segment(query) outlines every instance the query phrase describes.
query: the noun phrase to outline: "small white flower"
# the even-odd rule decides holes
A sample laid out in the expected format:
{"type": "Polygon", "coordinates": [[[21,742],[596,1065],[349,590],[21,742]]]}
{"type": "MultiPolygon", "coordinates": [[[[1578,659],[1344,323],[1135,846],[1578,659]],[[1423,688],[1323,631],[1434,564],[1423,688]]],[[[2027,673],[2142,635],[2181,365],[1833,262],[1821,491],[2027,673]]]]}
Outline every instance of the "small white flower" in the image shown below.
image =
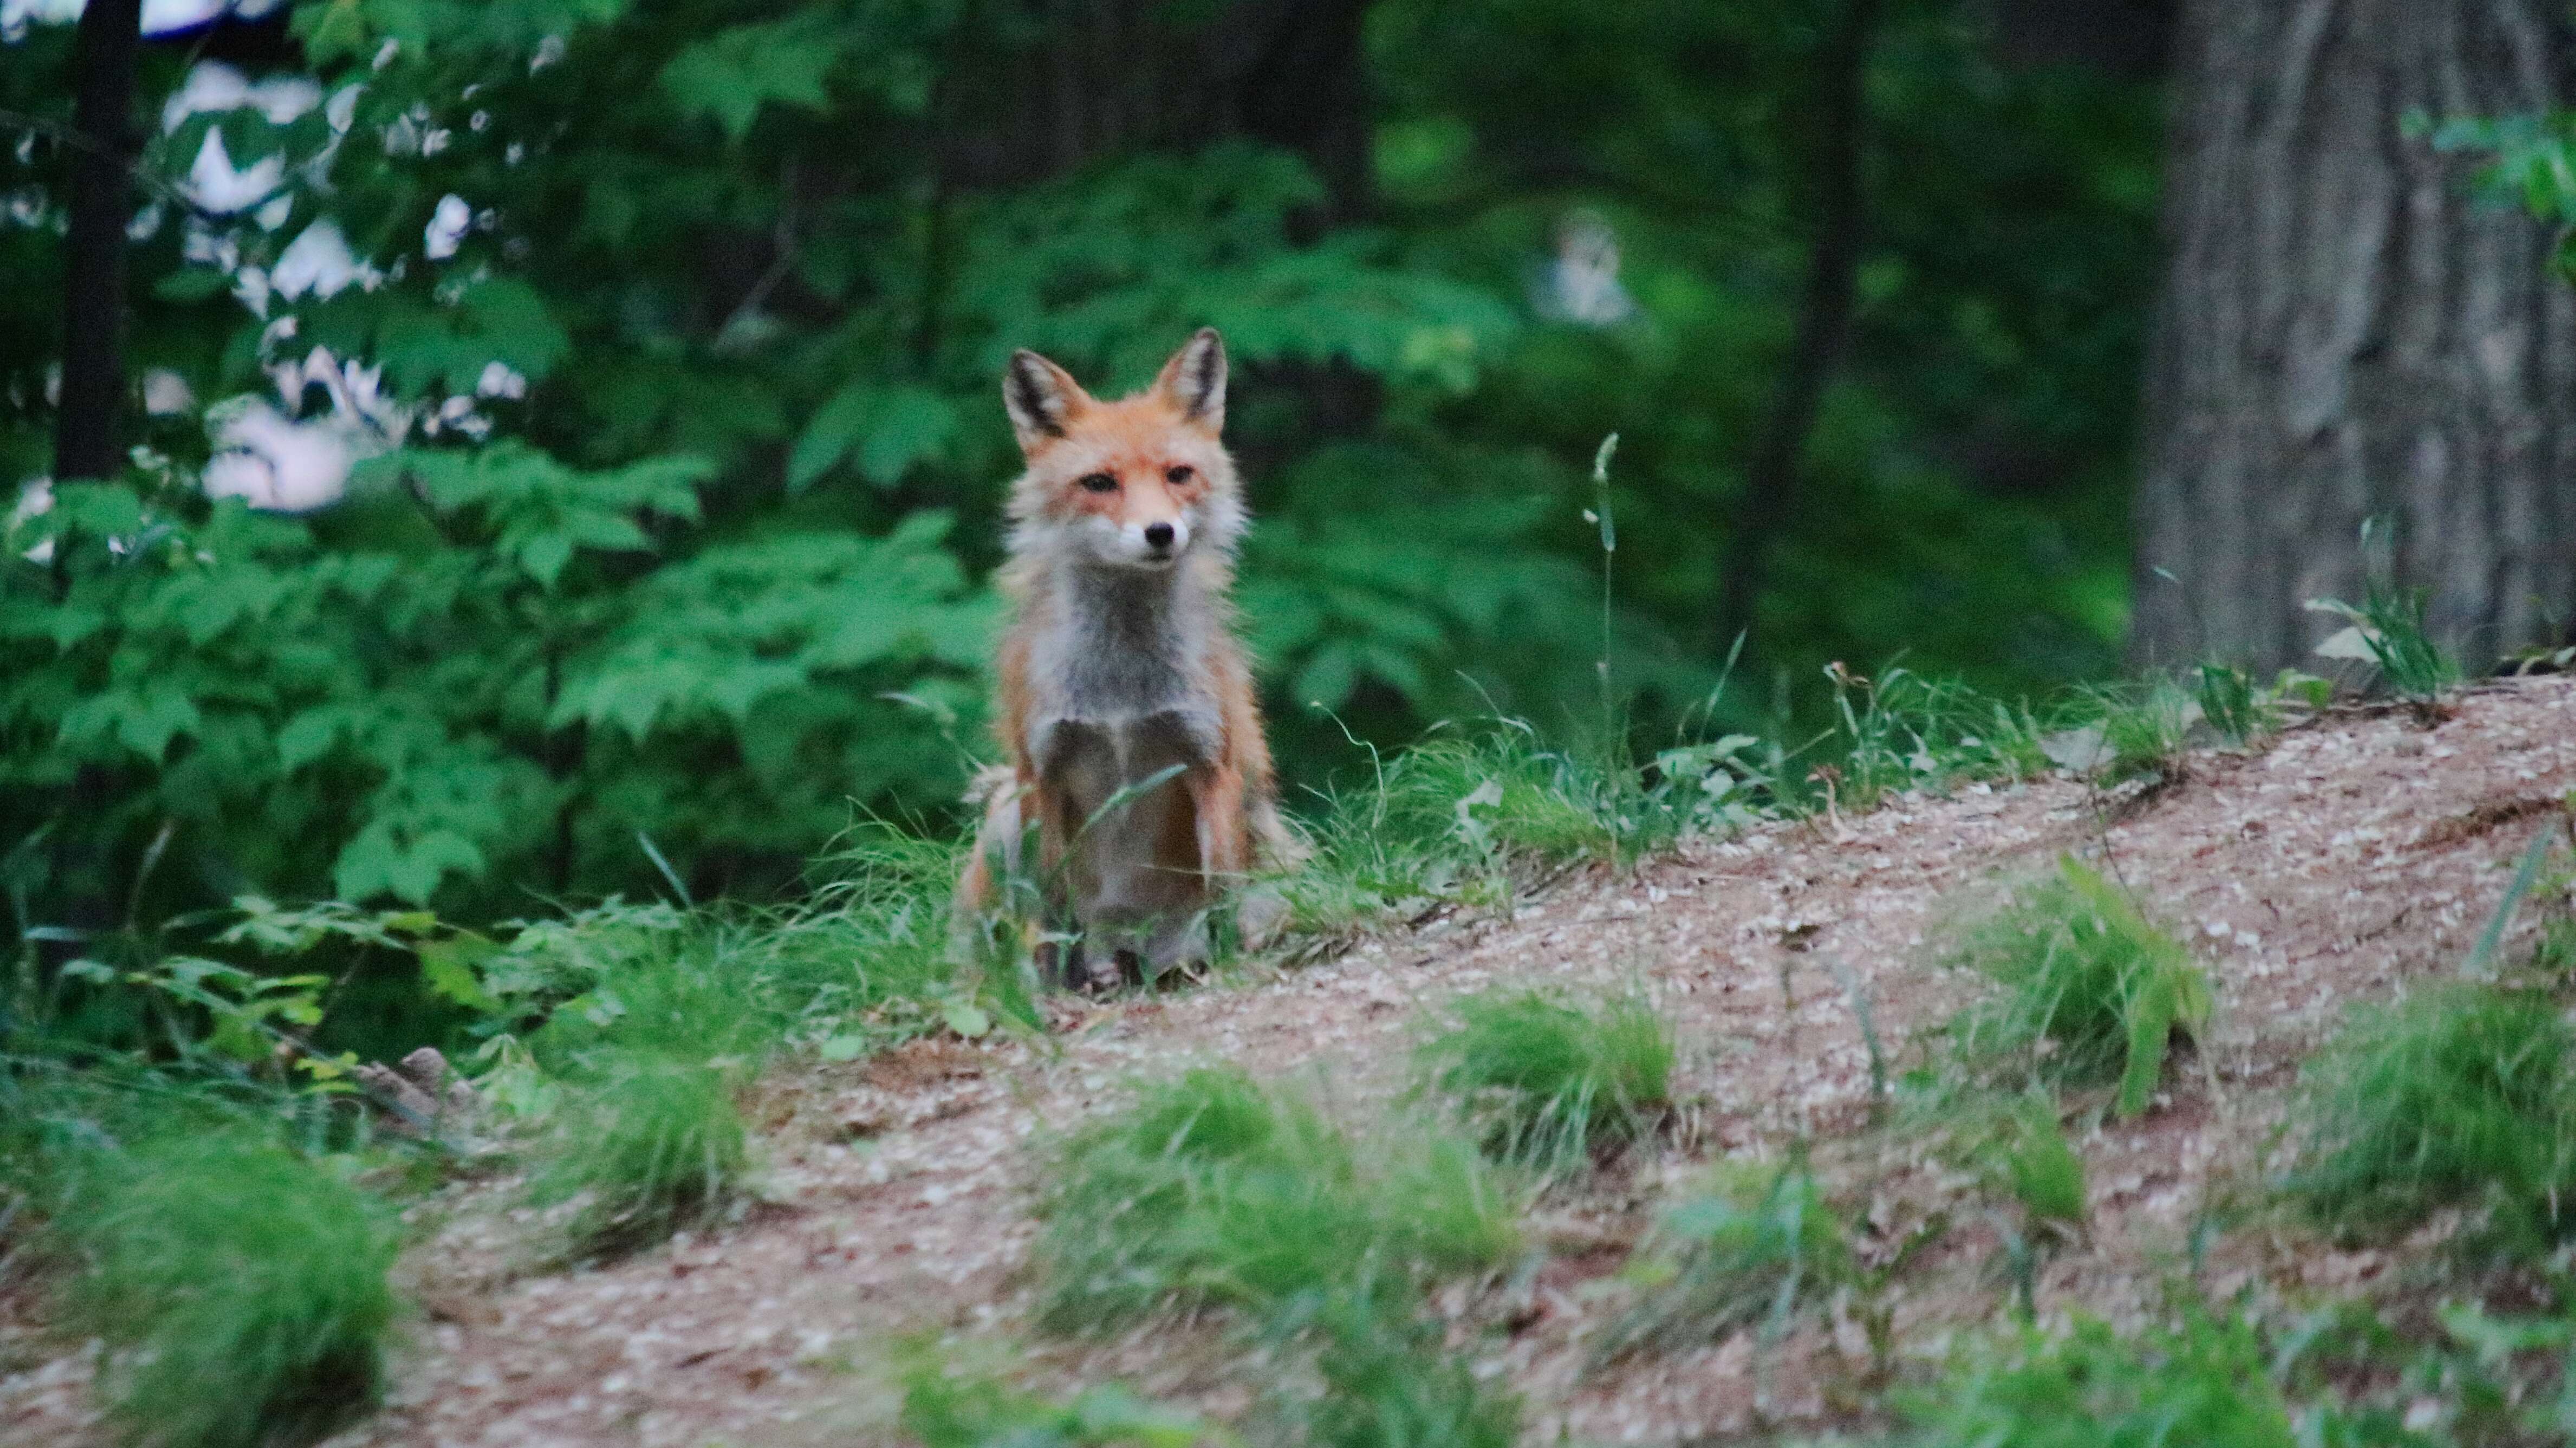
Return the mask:
{"type": "Polygon", "coordinates": [[[524,398],[528,386],[526,378],[502,362],[495,360],[488,363],[478,378],[476,393],[478,397],[514,399],[524,398]]]}
{"type": "Polygon", "coordinates": [[[328,299],[359,279],[359,264],[338,224],[326,216],[311,223],[279,257],[268,283],[277,295],[293,300],[309,293],[319,299],[328,299]]]}
{"type": "Polygon", "coordinates": [[[424,231],[424,252],[430,260],[443,260],[455,255],[473,221],[472,208],[459,196],[450,193],[439,201],[424,231]]]}
{"type": "Polygon", "coordinates": [[[284,177],[284,160],[280,154],[263,157],[246,168],[235,168],[226,149],[220,127],[208,129],[181,189],[202,210],[220,215],[241,212],[258,204],[275,191],[284,177]]]}
{"type": "Polygon", "coordinates": [[[144,375],[142,392],[146,412],[156,417],[185,413],[195,405],[195,397],[184,376],[171,368],[151,368],[144,375]]]}

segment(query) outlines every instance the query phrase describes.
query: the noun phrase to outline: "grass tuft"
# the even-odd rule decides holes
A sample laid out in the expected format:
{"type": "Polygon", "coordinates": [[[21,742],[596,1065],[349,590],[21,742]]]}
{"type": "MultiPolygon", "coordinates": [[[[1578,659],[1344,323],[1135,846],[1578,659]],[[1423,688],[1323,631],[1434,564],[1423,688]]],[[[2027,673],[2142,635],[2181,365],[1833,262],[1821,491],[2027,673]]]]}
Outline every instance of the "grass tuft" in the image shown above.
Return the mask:
{"type": "Polygon", "coordinates": [[[367,1410],[381,1391],[383,1346],[398,1310],[387,1276],[399,1242],[392,1214],[343,1178],[246,1128],[220,1127],[208,1132],[151,1138],[130,1150],[85,1152],[54,1210],[54,1229],[79,1265],[64,1289],[70,1318],[111,1347],[100,1382],[111,1415],[126,1440],[172,1448],[233,1448],[317,1439],[367,1410]]]}
{"type": "Polygon", "coordinates": [[[927,1448],[1104,1448],[1113,1444],[1138,1448],[1182,1448],[1235,1442],[1233,1435],[1198,1418],[1144,1400],[1116,1383],[1088,1387],[1061,1405],[1035,1397],[988,1374],[962,1371],[932,1344],[921,1344],[906,1351],[901,1366],[902,1405],[898,1424],[907,1436],[927,1448]]]}
{"type": "Polygon", "coordinates": [[[2456,983],[2423,991],[2394,1004],[2363,1011],[2305,1070],[2295,1126],[2299,1154],[2287,1184],[2291,1196],[2324,1224],[2361,1235],[2403,1231],[2445,1206],[2492,1206],[2499,1228],[2551,1238],[2566,1236],[2576,1202],[2576,1090],[2568,1079],[2576,1048],[2557,1006],[2544,995],[2477,983],[2456,983]]]}
{"type": "Polygon", "coordinates": [[[1066,1142],[1039,1206],[1043,1230],[1038,1252],[1048,1286],[1042,1317],[1051,1329],[1077,1331],[1128,1321],[1165,1308],[1228,1307],[1266,1310],[1297,1294],[1372,1272],[1409,1280],[1493,1266],[1518,1247],[1512,1200],[1463,1142],[1417,1134],[1360,1149],[1302,1098],[1263,1087],[1237,1070],[1205,1068],[1150,1091],[1134,1107],[1066,1142]]]}
{"type": "Polygon", "coordinates": [[[1439,1323],[1413,1310],[1408,1287],[1381,1294],[1365,1283],[1308,1297],[1273,1326],[1280,1335],[1302,1334],[1316,1341],[1314,1368],[1321,1391],[1290,1409],[1295,1439],[1325,1448],[1512,1448],[1520,1435],[1520,1402],[1515,1395],[1490,1389],[1463,1358],[1447,1350],[1439,1323]]]}
{"type": "Polygon", "coordinates": [[[1775,1335],[1801,1307],[1819,1301],[1853,1278],[1853,1261],[1846,1233],[1802,1163],[1770,1171],[1721,1170],[1706,1190],[1685,1198],[1667,1211],[1626,1274],[1644,1290],[1639,1304],[1609,1328],[1601,1350],[1605,1359],[1643,1349],[1671,1350],[1709,1342],[1738,1328],[1758,1324],[1775,1335]]]}
{"type": "Polygon", "coordinates": [[[2262,1340],[2251,1326],[2189,1313],[2178,1331],[2154,1327],[2128,1341],[2098,1320],[2080,1317],[2062,1334],[2026,1330],[2000,1347],[1969,1356],[1934,1388],[1898,1396],[1899,1413],[1915,1431],[1900,1441],[1931,1447],[1973,1443],[1983,1448],[2068,1448],[2072,1445],[2190,1444],[2198,1448],[2290,1448],[2299,1441],[2279,1392],[2267,1375],[2262,1340]]]}
{"type": "Polygon", "coordinates": [[[566,1256],[577,1258],[612,1257],[643,1249],[682,1229],[718,1220],[740,1199],[748,1167],[747,1131],[725,1073],[716,1066],[662,1055],[640,1054],[615,1058],[590,1077],[562,1110],[533,1190],[539,1202],[580,1201],[567,1226],[566,1256]]]}
{"type": "Polygon", "coordinates": [[[2069,855],[2054,874],[2017,890],[1998,908],[1964,929],[1950,956],[1989,975],[2001,990],[1954,1021],[1951,1029],[1967,1061],[1988,1069],[2008,1067],[2048,1086],[2117,1083],[2116,1110],[2124,1117],[2142,1112],[2154,1097],[2172,1034],[2198,1035],[2206,1026],[2212,1004],[2206,977],[2179,943],[2146,919],[2125,894],[2095,871],[2069,855]]]}
{"type": "Polygon", "coordinates": [[[1486,1149],[1499,1158],[1550,1173],[1574,1171],[1652,1130],[1668,1109],[1675,1049],[1669,1028],[1644,997],[1628,994],[1590,1011],[1544,991],[1496,991],[1465,998],[1454,1005],[1449,1026],[1424,1045],[1422,1055],[1432,1086],[1454,1099],[1481,1130],[1486,1149]]]}

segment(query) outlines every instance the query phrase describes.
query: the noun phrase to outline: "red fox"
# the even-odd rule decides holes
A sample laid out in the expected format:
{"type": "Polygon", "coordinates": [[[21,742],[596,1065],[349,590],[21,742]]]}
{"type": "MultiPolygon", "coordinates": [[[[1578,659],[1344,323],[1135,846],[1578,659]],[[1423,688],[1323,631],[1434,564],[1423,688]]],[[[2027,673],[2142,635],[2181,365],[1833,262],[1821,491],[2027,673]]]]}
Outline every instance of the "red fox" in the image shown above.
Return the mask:
{"type": "Polygon", "coordinates": [[[997,653],[996,731],[1009,760],[978,781],[984,822],[958,891],[961,921],[993,908],[1002,880],[1022,877],[1022,831],[1034,824],[1047,923],[1079,934],[1060,958],[1064,983],[1083,988],[1145,978],[1206,958],[1208,906],[1259,861],[1285,863],[1296,849],[1276,807],[1272,760],[1229,599],[1234,550],[1247,522],[1235,468],[1221,440],[1228,366],[1219,333],[1203,328],[1172,356],[1147,390],[1112,402],[1093,399],[1062,367],[1027,349],[1013,354],[1004,376],[1004,402],[1028,466],[1012,487],[1008,562],[1000,577],[1013,617],[997,653]]]}

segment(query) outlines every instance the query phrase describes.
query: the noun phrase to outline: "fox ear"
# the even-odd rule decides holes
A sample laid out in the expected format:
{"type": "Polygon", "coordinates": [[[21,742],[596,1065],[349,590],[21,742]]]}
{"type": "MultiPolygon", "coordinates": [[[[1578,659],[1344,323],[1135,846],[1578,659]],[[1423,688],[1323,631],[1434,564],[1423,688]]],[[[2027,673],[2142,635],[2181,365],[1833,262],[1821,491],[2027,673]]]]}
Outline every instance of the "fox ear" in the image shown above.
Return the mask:
{"type": "Polygon", "coordinates": [[[1006,369],[1003,388],[1005,405],[1023,453],[1032,453],[1048,442],[1065,436],[1068,425],[1092,400],[1064,368],[1032,351],[1023,349],[1014,352],[1006,369]]]}
{"type": "Polygon", "coordinates": [[[1174,403],[1186,420],[1202,423],[1211,432],[1221,431],[1224,419],[1227,362],[1220,333],[1212,327],[1202,328],[1166,362],[1155,383],[1155,389],[1174,403]]]}

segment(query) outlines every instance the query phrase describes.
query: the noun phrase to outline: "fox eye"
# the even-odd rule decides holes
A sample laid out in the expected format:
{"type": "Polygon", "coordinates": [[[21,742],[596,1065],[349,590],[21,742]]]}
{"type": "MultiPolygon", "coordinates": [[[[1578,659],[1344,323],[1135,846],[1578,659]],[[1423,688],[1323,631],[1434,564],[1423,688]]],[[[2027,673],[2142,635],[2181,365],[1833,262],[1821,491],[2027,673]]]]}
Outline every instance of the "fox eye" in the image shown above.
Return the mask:
{"type": "Polygon", "coordinates": [[[1195,470],[1187,464],[1170,466],[1166,473],[1167,481],[1175,485],[1185,483],[1191,479],[1195,470]]]}
{"type": "Polygon", "coordinates": [[[1095,472],[1084,475],[1077,480],[1079,486],[1087,491],[1098,494],[1104,494],[1116,491],[1119,486],[1118,480],[1111,474],[1106,472],[1095,472]]]}

